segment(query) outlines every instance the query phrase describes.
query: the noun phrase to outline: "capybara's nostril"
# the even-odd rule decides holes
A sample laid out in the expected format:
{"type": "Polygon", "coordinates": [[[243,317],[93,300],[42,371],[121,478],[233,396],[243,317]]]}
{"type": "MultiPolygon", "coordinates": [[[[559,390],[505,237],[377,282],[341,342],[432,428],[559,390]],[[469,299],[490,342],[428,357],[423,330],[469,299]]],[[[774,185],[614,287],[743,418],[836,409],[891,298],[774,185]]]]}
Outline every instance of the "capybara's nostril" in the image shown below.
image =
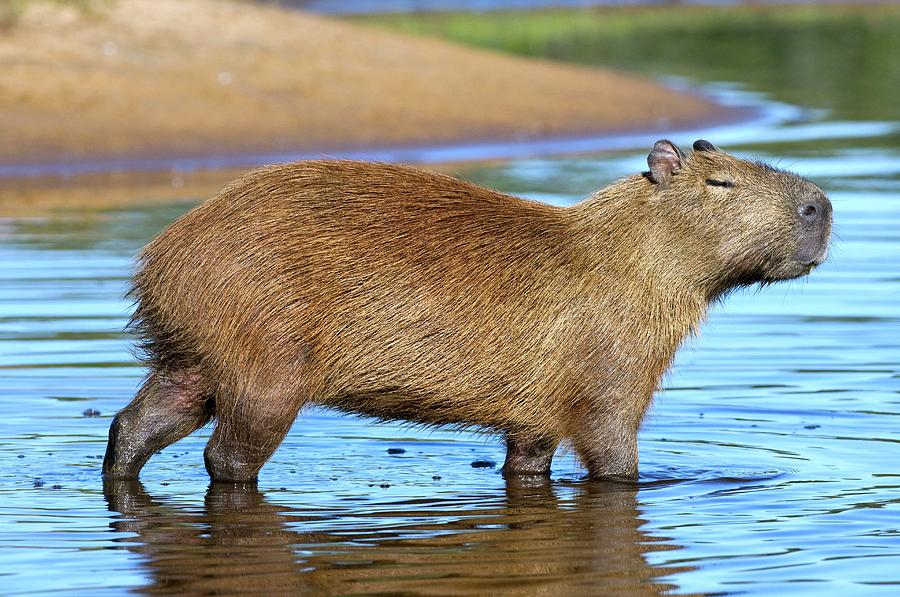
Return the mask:
{"type": "Polygon", "coordinates": [[[820,208],[816,202],[808,202],[800,205],[797,209],[801,219],[805,222],[810,223],[817,221],[820,212],[820,208]]]}

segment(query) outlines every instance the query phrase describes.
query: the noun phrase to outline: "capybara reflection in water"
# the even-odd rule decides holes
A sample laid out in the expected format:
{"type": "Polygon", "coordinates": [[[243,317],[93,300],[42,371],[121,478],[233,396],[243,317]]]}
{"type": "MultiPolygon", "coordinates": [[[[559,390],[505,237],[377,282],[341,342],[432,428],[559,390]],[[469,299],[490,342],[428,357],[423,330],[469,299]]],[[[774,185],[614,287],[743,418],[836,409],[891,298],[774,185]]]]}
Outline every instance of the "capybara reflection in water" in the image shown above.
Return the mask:
{"type": "Polygon", "coordinates": [[[635,478],[638,469],[637,432],[655,391],[680,342],[700,324],[710,303],[737,287],[803,277],[825,259],[831,231],[831,203],[817,186],[794,174],[728,155],[706,141],[696,141],[690,154],[661,139],[648,155],[649,171],[619,180],[572,207],[561,208],[510,196],[443,175],[395,165],[342,161],[310,161],[259,169],[230,184],[219,195],[174,222],[141,252],[132,292],[137,304],[132,324],[140,338],[150,373],[133,401],[114,418],[103,468],[107,477],[134,478],[151,455],[214,419],[216,425],[205,451],[206,467],[213,480],[254,481],[304,405],[317,404],[387,420],[404,420],[426,425],[477,426],[505,434],[507,448],[504,474],[548,474],[557,444],[570,440],[591,477],[635,478]]]}

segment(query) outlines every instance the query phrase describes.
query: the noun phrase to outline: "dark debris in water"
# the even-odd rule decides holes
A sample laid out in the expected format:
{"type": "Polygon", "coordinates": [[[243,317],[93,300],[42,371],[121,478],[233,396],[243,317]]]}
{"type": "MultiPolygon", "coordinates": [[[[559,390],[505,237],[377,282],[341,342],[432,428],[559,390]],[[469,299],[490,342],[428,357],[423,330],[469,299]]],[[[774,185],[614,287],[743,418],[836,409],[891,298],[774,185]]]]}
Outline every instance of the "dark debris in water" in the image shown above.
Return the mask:
{"type": "Polygon", "coordinates": [[[821,427],[821,425],[815,424],[807,424],[809,425],[805,425],[804,428],[810,430],[817,429],[821,427]]]}
{"type": "Polygon", "coordinates": [[[33,481],[33,486],[34,488],[38,488],[42,487],[46,484],[43,480],[39,478],[35,478],[33,481]]]}
{"type": "Polygon", "coordinates": [[[102,414],[99,410],[92,408],[88,408],[82,412],[82,416],[86,418],[94,418],[98,417],[102,414]]]}
{"type": "Polygon", "coordinates": [[[431,479],[437,481],[442,479],[443,478],[439,475],[433,475],[431,479]]]}
{"type": "Polygon", "coordinates": [[[488,460],[476,460],[471,463],[472,468],[496,468],[496,462],[488,460]]]}
{"type": "Polygon", "coordinates": [[[402,448],[390,448],[386,450],[388,454],[403,454],[407,451],[406,450],[402,448]]]}

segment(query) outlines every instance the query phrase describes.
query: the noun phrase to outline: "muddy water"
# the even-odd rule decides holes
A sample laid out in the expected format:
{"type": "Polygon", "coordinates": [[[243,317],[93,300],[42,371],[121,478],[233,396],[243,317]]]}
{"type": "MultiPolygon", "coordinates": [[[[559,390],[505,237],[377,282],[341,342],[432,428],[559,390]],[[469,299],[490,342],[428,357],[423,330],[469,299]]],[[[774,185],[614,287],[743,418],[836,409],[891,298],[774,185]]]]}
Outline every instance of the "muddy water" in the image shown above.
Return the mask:
{"type": "MultiPolygon", "coordinates": [[[[121,330],[131,307],[122,297],[134,251],[201,197],[160,205],[148,190],[126,189],[128,207],[109,209],[72,208],[0,220],[0,594],[199,594],[303,592],[314,594],[601,594],[710,593],[890,595],[900,591],[900,157],[895,122],[840,123],[826,114],[798,109],[780,121],[726,133],[729,149],[780,163],[820,182],[834,201],[837,236],[830,260],[808,279],[735,295],[713,312],[701,335],[681,350],[641,436],[641,480],[634,486],[586,483],[572,455],[562,450],[555,461],[552,482],[506,485],[495,466],[472,467],[474,461],[503,462],[497,438],[412,429],[318,410],[306,411],[263,473],[258,488],[210,487],[201,461],[206,429],[156,456],[144,471],[143,484],[102,485],[99,472],[110,417],[129,400],[142,375],[121,330]]],[[[460,168],[466,178],[545,201],[565,205],[622,175],[643,168],[644,151],[556,159],[520,159],[504,165],[460,168]]]]}

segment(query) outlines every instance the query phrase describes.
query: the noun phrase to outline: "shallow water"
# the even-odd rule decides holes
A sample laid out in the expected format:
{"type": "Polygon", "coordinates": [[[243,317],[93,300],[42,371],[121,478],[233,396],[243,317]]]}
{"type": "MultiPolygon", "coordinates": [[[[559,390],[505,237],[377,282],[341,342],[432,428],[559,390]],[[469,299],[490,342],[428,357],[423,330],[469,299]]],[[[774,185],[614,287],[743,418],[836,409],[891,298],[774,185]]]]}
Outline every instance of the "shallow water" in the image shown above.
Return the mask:
{"type": "MultiPolygon", "coordinates": [[[[681,350],[641,436],[641,480],[636,486],[583,482],[571,453],[558,454],[551,483],[505,484],[497,468],[472,466],[473,461],[503,462],[503,452],[497,438],[413,429],[318,410],[306,411],[261,475],[259,489],[208,486],[201,453],[207,429],[156,455],[145,470],[142,484],[102,485],[99,473],[109,420],[129,400],[141,378],[122,328],[131,306],[121,298],[136,250],[197,200],[159,206],[135,187],[132,207],[102,210],[84,208],[0,219],[0,569],[0,592],[13,595],[58,592],[99,595],[133,591],[154,594],[282,592],[345,594],[654,594],[658,593],[895,594],[900,590],[900,158],[895,123],[878,121],[845,125],[820,112],[796,109],[788,117],[711,138],[735,151],[780,163],[819,182],[834,202],[836,234],[831,260],[807,279],[734,295],[712,313],[701,335],[681,350]]],[[[644,150],[556,159],[526,159],[459,170],[463,177],[542,200],[565,205],[618,177],[644,168],[644,150]]]]}

